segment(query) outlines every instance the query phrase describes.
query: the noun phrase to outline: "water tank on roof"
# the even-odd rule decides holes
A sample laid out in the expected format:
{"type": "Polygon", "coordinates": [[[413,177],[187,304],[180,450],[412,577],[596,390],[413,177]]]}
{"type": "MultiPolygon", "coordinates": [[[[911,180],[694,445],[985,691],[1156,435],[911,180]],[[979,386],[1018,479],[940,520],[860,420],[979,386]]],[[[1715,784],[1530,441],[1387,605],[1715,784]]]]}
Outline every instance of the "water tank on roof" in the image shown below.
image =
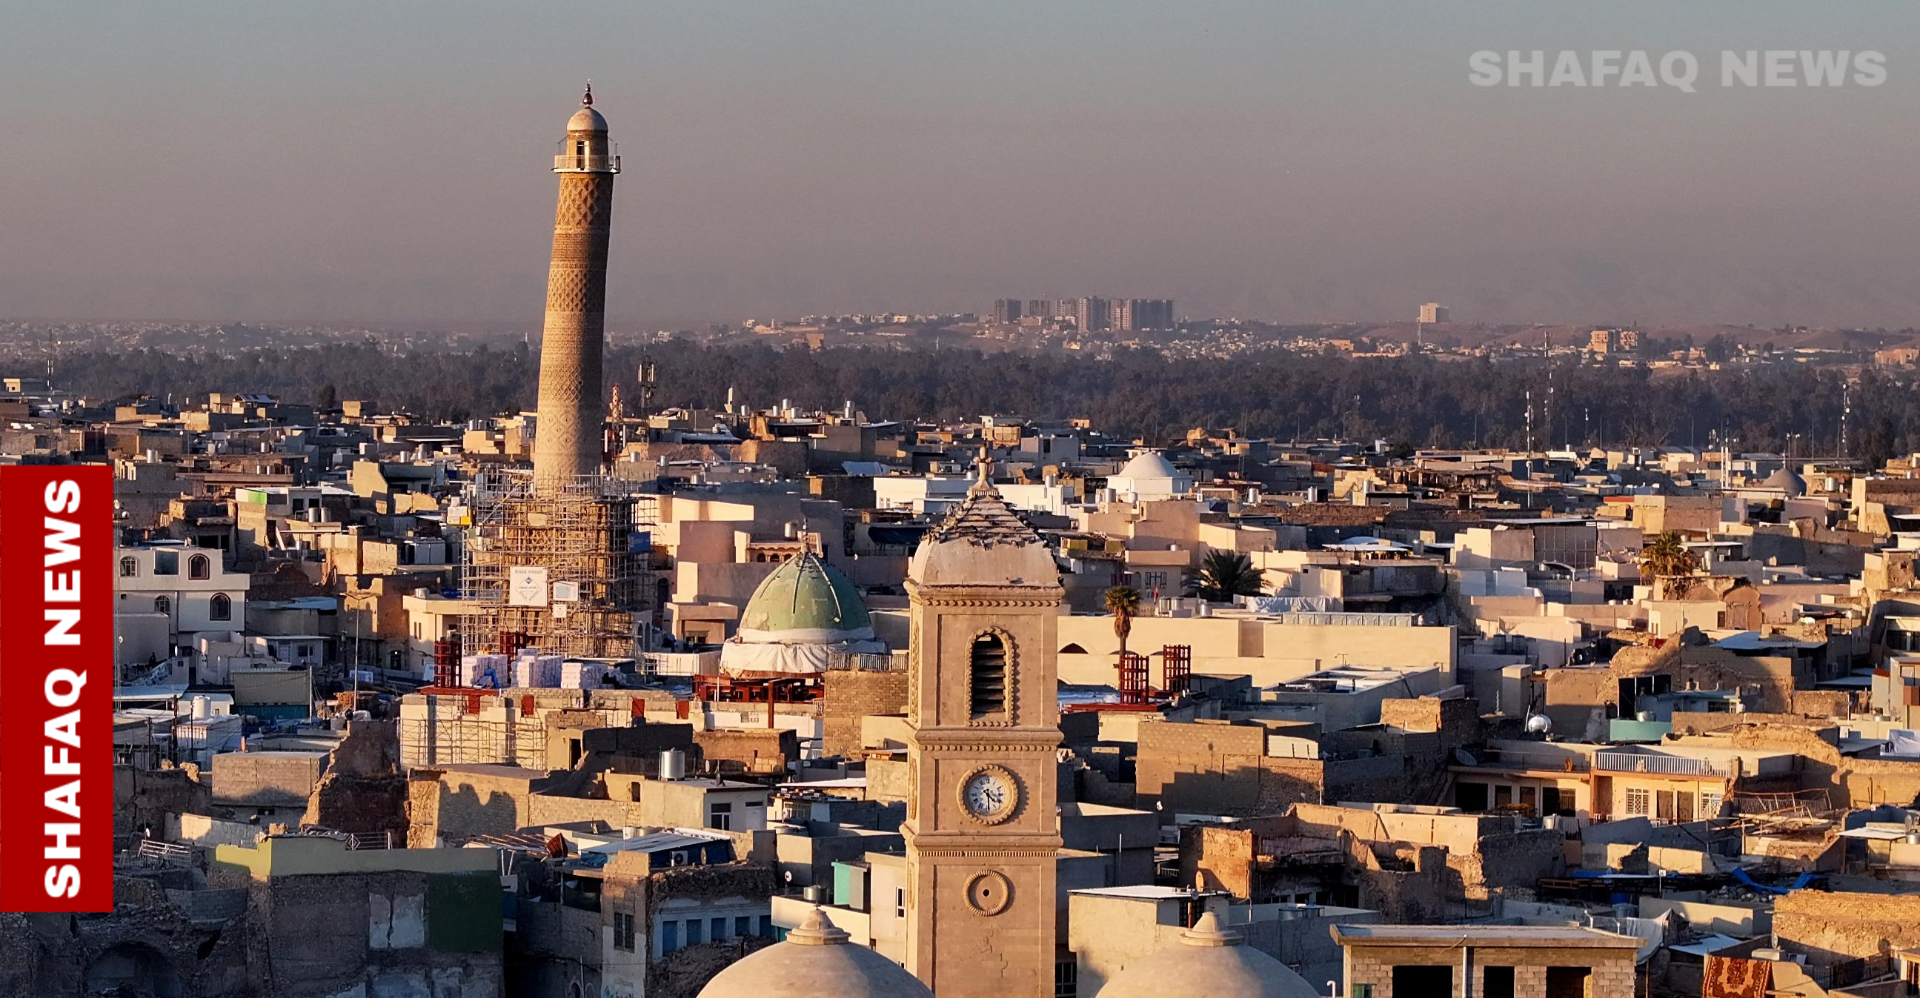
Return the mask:
{"type": "Polygon", "coordinates": [[[212,704],[210,698],[202,696],[191,697],[191,718],[196,721],[204,721],[213,717],[212,704]]]}
{"type": "Polygon", "coordinates": [[[1552,720],[1545,714],[1531,714],[1525,721],[1526,730],[1533,733],[1542,734],[1550,732],[1552,728],[1552,720]]]}
{"type": "Polygon", "coordinates": [[[685,753],[679,749],[669,749],[662,751],[660,758],[660,778],[664,780],[678,780],[686,777],[686,762],[685,753]]]}

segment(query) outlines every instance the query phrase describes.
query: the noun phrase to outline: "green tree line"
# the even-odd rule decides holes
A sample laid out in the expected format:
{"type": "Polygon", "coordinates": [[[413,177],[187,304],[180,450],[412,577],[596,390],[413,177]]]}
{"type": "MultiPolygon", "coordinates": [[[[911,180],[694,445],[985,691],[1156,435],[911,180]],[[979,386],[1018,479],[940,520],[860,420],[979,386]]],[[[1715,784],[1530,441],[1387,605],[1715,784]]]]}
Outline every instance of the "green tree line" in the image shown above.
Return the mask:
{"type": "MultiPolygon", "coordinates": [[[[873,419],[961,420],[988,414],[1087,418],[1107,433],[1165,443],[1196,425],[1279,439],[1337,436],[1424,447],[1521,446],[1526,442],[1530,390],[1534,446],[1712,445],[1722,432],[1740,449],[1783,449],[1792,434],[1797,455],[1838,454],[1845,372],[1793,364],[1677,372],[1541,363],[1261,355],[1248,358],[1169,361],[1154,351],[1123,351],[1107,362],[1060,355],[849,348],[811,351],[673,342],[610,350],[605,368],[631,407],[638,398],[633,372],[644,352],[658,364],[657,406],[720,406],[731,387],[739,400],[764,408],[786,398],[799,406],[838,410],[847,399],[873,419]]],[[[219,353],[146,349],[73,351],[60,358],[59,387],[98,398],[150,395],[186,402],[211,391],[268,393],[299,403],[362,398],[436,419],[463,420],[532,408],[537,380],[537,353],[522,345],[457,352],[399,352],[371,342],[219,353]]],[[[1847,437],[1852,455],[1879,458],[1920,448],[1920,401],[1909,372],[1867,369],[1853,382],[1847,437]]],[[[20,356],[11,369],[34,370],[35,359],[20,356]]]]}

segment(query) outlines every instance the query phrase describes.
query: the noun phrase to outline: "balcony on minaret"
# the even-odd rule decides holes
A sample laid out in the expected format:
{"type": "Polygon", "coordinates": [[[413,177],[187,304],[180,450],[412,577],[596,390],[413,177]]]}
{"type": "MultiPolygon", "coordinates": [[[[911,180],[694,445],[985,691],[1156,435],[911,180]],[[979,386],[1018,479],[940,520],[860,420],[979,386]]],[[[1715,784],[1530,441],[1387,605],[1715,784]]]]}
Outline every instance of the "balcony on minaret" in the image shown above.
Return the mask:
{"type": "Polygon", "coordinates": [[[606,139],[604,135],[569,135],[566,139],[560,140],[554,162],[553,173],[597,173],[616,174],[620,172],[620,157],[617,151],[617,145],[606,139]]]}

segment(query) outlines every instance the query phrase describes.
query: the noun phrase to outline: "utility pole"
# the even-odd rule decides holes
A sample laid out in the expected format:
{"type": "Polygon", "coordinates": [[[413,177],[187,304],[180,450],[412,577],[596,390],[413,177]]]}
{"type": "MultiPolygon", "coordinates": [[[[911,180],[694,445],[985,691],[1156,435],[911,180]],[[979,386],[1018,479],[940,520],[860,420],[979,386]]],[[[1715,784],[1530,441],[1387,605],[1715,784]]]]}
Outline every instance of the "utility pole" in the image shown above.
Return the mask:
{"type": "Polygon", "coordinates": [[[1533,450],[1533,409],[1531,401],[1532,394],[1530,389],[1525,392],[1526,409],[1525,414],[1525,436],[1527,454],[1530,460],[1533,450]]]}

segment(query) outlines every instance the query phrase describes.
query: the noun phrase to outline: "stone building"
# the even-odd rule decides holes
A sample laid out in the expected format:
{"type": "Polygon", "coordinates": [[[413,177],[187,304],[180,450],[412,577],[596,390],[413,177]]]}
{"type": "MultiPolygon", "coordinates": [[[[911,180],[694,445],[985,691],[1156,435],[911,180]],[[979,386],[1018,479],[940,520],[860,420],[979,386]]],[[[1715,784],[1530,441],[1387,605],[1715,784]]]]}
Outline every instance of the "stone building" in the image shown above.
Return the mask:
{"type": "Polygon", "coordinates": [[[1062,592],[1053,558],[1038,534],[1012,511],[989,482],[983,462],[981,478],[958,507],[923,541],[913,557],[907,585],[911,601],[913,664],[908,706],[910,790],[904,833],[910,874],[907,968],[944,998],[1044,994],[1057,972],[1056,855],[1062,843],[1055,816],[1059,730],[1054,657],[1062,592]]]}
{"type": "Polygon", "coordinates": [[[1330,931],[1345,950],[1347,994],[1351,998],[1632,998],[1637,994],[1636,953],[1642,942],[1635,937],[1576,927],[1493,925],[1335,925],[1330,931]]]}

